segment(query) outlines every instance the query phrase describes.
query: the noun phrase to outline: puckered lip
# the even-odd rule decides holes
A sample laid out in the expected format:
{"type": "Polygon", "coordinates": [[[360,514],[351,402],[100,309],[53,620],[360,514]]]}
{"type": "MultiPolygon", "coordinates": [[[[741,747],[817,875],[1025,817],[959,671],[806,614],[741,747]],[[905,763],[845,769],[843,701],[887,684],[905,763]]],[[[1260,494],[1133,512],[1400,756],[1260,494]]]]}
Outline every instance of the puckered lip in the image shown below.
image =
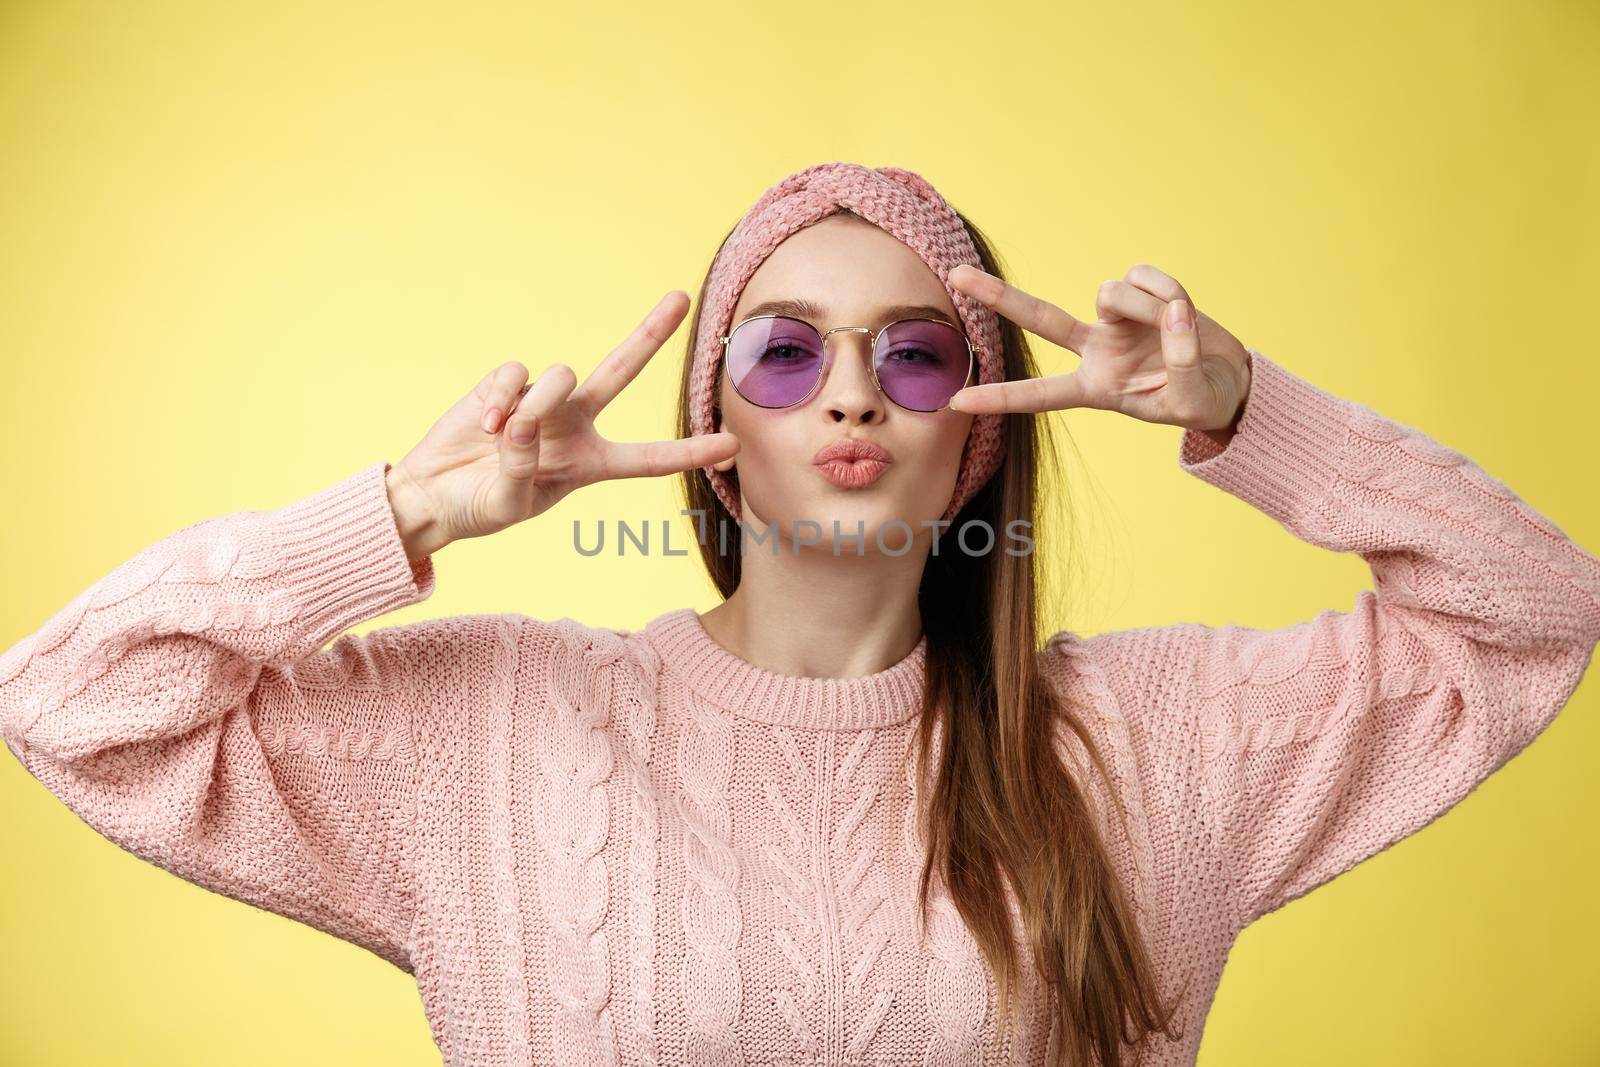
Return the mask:
{"type": "Polygon", "coordinates": [[[814,455],[812,462],[819,465],[835,460],[853,461],[858,460],[874,460],[886,463],[893,462],[890,454],[882,447],[870,441],[857,438],[841,438],[827,444],[814,455]]]}

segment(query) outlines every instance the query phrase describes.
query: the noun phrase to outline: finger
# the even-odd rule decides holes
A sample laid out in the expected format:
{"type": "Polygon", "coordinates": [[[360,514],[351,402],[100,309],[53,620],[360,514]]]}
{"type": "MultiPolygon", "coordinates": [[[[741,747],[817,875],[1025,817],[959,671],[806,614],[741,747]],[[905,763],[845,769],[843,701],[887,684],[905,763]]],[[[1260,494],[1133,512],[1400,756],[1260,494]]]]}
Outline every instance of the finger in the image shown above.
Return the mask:
{"type": "Polygon", "coordinates": [[[1142,263],[1132,266],[1123,279],[1166,303],[1179,299],[1187,300],[1192,308],[1193,301],[1182,285],[1169,275],[1151,265],[1142,263]]]}
{"type": "Polygon", "coordinates": [[[540,419],[529,410],[519,410],[507,419],[505,432],[498,435],[499,466],[502,477],[520,488],[532,488],[539,468],[540,438],[540,419]]]}
{"type": "Polygon", "coordinates": [[[954,410],[983,414],[1013,412],[1035,412],[1089,406],[1084,382],[1076,371],[1062,375],[1012,380],[967,387],[955,392],[948,405],[954,410]]]}
{"type": "Polygon", "coordinates": [[[576,380],[574,372],[564,364],[556,364],[546,369],[522,394],[499,437],[498,445],[501,474],[512,482],[531,484],[538,471],[540,424],[571,392],[576,380]]]}
{"type": "Polygon", "coordinates": [[[573,393],[576,383],[576,375],[570,366],[558,362],[546,368],[535,381],[529,384],[516,406],[517,413],[543,419],[553,413],[573,393]]]}
{"type": "Polygon", "coordinates": [[[1153,326],[1157,325],[1167,303],[1126,281],[1120,280],[1107,280],[1100,285],[1096,298],[1097,315],[1101,321],[1109,323],[1127,319],[1153,326]]]}
{"type": "Polygon", "coordinates": [[[617,479],[668,475],[713,464],[736,455],[739,449],[738,439],[730,432],[722,431],[680,439],[641,443],[617,443],[609,445],[603,467],[603,477],[617,479]]]}
{"type": "Polygon", "coordinates": [[[1178,299],[1165,306],[1165,313],[1160,316],[1160,330],[1162,353],[1167,375],[1167,414],[1177,423],[1187,425],[1203,413],[1211,398],[1210,388],[1201,370],[1199,331],[1194,327],[1194,310],[1186,300],[1178,299]]]}
{"type": "Polygon", "coordinates": [[[485,432],[492,434],[498,432],[517,395],[519,389],[527,379],[528,368],[519,361],[512,360],[504,363],[490,372],[479,386],[484,398],[481,425],[485,432]]]}
{"type": "Polygon", "coordinates": [[[519,409],[523,399],[532,387],[533,382],[526,382],[520,387],[511,403],[510,409],[505,415],[503,419],[504,423],[508,424],[515,413],[519,409]]]}
{"type": "Polygon", "coordinates": [[[1090,327],[1075,318],[1059,307],[1025,292],[981,269],[970,265],[961,265],[949,271],[948,278],[953,285],[1029,331],[1081,355],[1080,350],[1089,339],[1090,327]]]}
{"type": "Polygon", "coordinates": [[[676,331],[688,308],[690,299],[683,290],[674,290],[661,300],[622,343],[618,346],[596,367],[572,395],[572,402],[592,419],[632,381],[651,357],[676,331]]]}

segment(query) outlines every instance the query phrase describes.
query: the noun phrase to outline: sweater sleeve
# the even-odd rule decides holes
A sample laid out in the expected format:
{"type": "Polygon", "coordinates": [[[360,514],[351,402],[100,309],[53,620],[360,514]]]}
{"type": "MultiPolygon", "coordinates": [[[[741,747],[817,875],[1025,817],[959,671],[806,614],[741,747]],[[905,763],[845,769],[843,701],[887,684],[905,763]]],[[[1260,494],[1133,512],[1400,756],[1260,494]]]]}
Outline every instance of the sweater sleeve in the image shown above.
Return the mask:
{"type": "MultiPolygon", "coordinates": [[[[1167,796],[1195,798],[1205,840],[1193,843],[1201,880],[1216,879],[1236,930],[1302,895],[1437,819],[1532,741],[1551,722],[1576,690],[1600,636],[1600,562],[1469,458],[1358,403],[1330,395],[1252,349],[1252,386],[1236,434],[1225,447],[1196,431],[1183,432],[1179,467],[1263,511],[1296,537],[1329,550],[1359,553],[1371,568],[1373,589],[1358,592],[1350,611],[1324,610],[1308,621],[1274,630],[1189,623],[1096,635],[1085,643],[1112,687],[1167,796]]],[[[1274,579],[1242,569],[1243,581],[1274,579]]]]}
{"type": "Polygon", "coordinates": [[[425,599],[434,591],[432,557],[407,560],[386,493],[387,463],[375,463],[331,486],[274,511],[243,511],[193,524],[157,542],[101,579],[0,657],[0,732],[24,768],[93,828],[123,849],[203,887],[308,924],[362,946],[409,972],[413,882],[406,856],[416,777],[410,715],[425,664],[448,651],[450,629],[439,620],[328,640],[354,624],[425,599]]]}

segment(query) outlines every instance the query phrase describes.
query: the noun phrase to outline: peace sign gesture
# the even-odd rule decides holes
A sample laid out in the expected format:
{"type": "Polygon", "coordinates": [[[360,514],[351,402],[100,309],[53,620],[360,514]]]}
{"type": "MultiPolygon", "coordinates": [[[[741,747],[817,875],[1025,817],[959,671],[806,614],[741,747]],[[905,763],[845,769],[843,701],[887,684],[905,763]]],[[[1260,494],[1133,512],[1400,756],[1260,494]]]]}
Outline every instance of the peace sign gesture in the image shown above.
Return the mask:
{"type": "Polygon", "coordinates": [[[1030,412],[1086,407],[1117,411],[1148,422],[1230,434],[1250,389],[1249,352],[1233,335],[1195,308],[1187,292],[1175,279],[1152,266],[1140,263],[1129,270],[1123,280],[1102,283],[1096,297],[1097,322],[1084,323],[1056,306],[1027,293],[978,268],[966,264],[950,270],[949,282],[1025,329],[1082,356],[1078,369],[1066,374],[969,386],[957,392],[950,401],[951,408],[975,413],[1030,412]]]}
{"type": "Polygon", "coordinates": [[[737,454],[739,442],[732,433],[720,432],[652,442],[612,442],[601,436],[594,424],[600,412],[631,382],[681,323],[690,303],[687,292],[674,289],[579,385],[570,365],[555,362],[530,382],[528,366],[514,359],[492,369],[446,411],[413,449],[387,472],[387,484],[401,537],[410,558],[433,553],[453,541],[490,534],[542,513],[574,490],[602,480],[665,476],[717,462],[737,454]]]}

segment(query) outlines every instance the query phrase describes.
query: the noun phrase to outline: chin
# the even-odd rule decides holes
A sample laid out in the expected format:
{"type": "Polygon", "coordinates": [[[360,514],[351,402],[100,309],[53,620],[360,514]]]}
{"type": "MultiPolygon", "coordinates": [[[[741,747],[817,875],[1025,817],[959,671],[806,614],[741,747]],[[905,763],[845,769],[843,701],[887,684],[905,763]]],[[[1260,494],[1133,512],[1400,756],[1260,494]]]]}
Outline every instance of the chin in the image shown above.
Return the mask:
{"type": "Polygon", "coordinates": [[[919,506],[891,495],[858,490],[837,494],[816,496],[781,509],[778,521],[795,536],[816,536],[816,547],[827,549],[833,545],[835,522],[839,531],[839,554],[877,554],[879,536],[888,554],[898,554],[914,537],[926,535],[930,528],[922,524],[937,518],[940,512],[925,515],[919,506]],[[859,547],[855,535],[859,532],[864,538],[864,545],[859,547]],[[811,525],[811,521],[821,528],[819,533],[811,525]],[[807,523],[797,531],[797,524],[807,523]]]}

